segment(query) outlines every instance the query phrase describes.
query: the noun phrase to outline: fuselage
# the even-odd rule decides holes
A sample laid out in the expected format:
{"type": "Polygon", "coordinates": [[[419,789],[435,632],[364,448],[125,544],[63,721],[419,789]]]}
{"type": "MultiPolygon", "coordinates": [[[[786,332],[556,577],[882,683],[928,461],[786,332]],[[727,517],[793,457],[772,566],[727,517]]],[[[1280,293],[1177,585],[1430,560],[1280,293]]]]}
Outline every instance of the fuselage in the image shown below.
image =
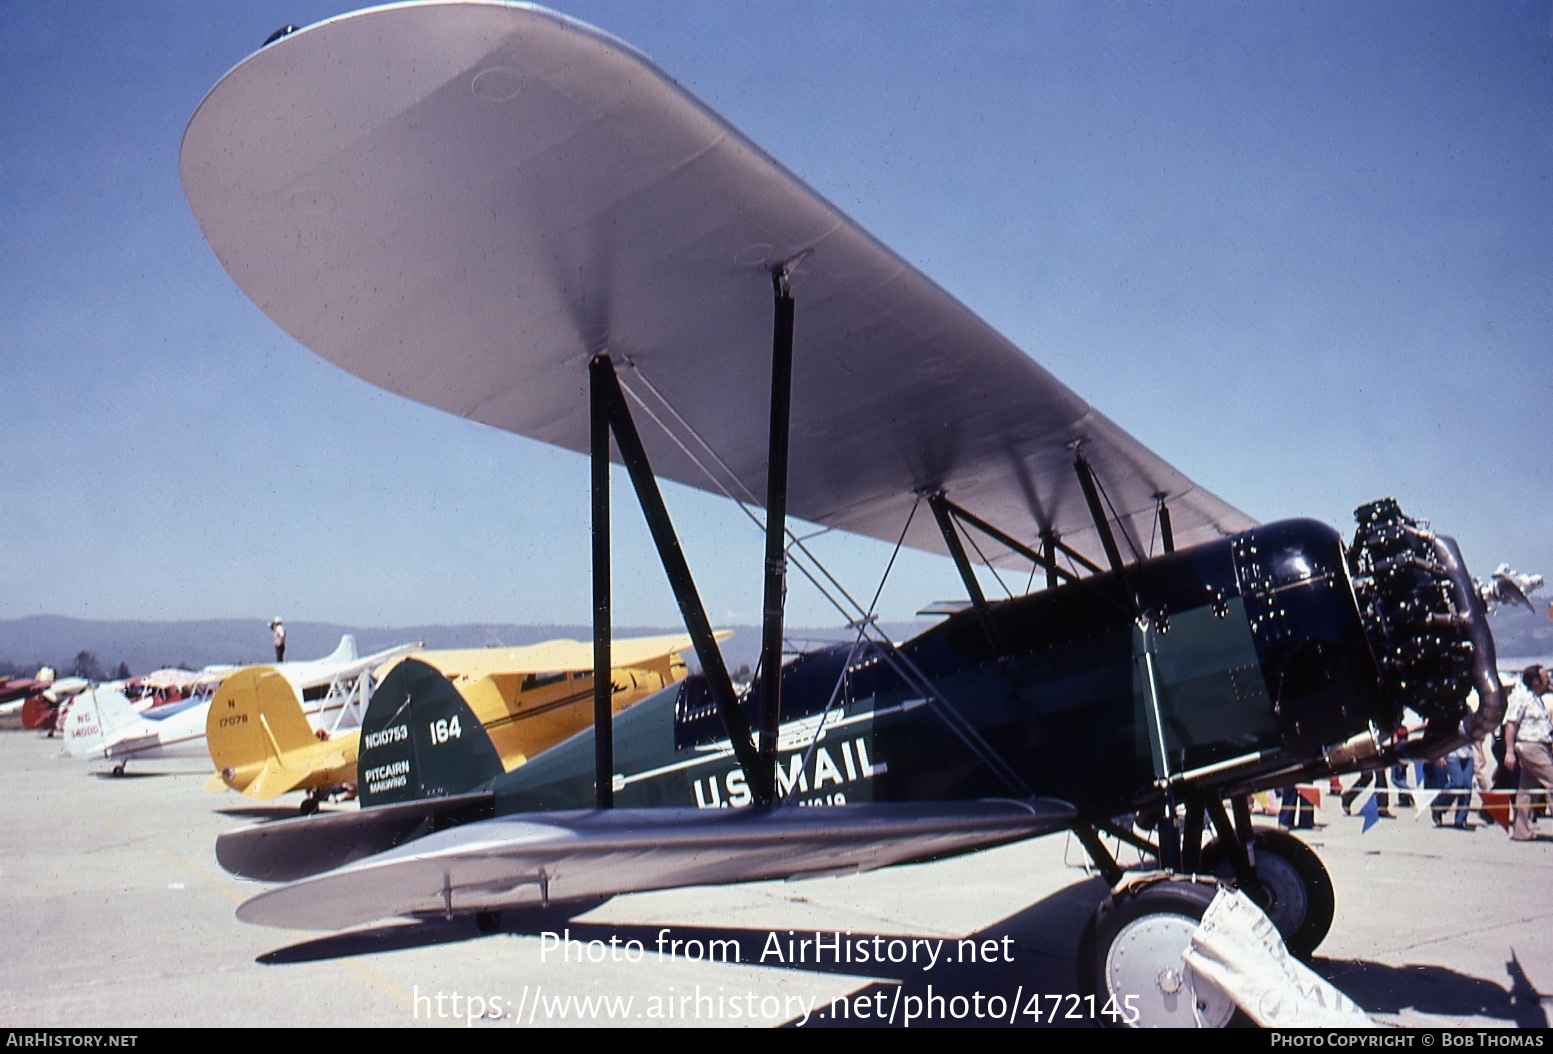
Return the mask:
{"type": "MultiPolygon", "coordinates": [[[[845,643],[792,661],[783,670],[777,793],[800,804],[1022,797],[1056,797],[1095,817],[1138,807],[1158,798],[1166,782],[1186,776],[1210,786],[1268,786],[1357,738],[1386,736],[1402,720],[1403,704],[1383,686],[1337,532],[1312,520],[1275,524],[989,607],[991,627],[969,609],[902,645],[895,656],[877,652],[847,664],[853,649],[845,643]]],[[[615,802],[622,806],[740,806],[754,798],[715,712],[692,680],[615,717],[615,802]]],[[[586,731],[496,781],[497,813],[583,807],[593,802],[594,738],[586,731]]],[[[743,704],[752,721],[759,704],[753,693],[743,704]]]]}

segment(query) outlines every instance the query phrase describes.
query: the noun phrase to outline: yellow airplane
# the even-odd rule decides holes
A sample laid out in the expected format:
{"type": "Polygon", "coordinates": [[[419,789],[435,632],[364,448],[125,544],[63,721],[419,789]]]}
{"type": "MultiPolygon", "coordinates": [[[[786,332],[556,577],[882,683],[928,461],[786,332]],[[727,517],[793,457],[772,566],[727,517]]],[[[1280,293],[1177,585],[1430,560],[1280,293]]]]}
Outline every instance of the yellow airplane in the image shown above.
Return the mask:
{"type": "MultiPolygon", "coordinates": [[[[206,785],[214,789],[231,788],[258,800],[272,800],[293,790],[308,792],[300,811],[314,813],[321,801],[336,795],[354,797],[360,728],[316,730],[304,714],[294,687],[272,667],[260,666],[242,669],[224,680],[211,703],[206,736],[217,773],[206,785]]],[[[417,651],[413,656],[437,669],[455,685],[485,727],[508,772],[592,723],[592,643],[561,640],[521,647],[417,651]]],[[[612,708],[615,713],[683,678],[688,670],[680,653],[691,647],[690,637],[680,634],[612,641],[612,708]]],[[[378,667],[372,682],[378,684],[402,655],[378,667]]]]}
{"type": "MultiPolygon", "coordinates": [[[[558,640],[522,647],[427,651],[412,656],[440,671],[455,686],[486,729],[507,771],[589,726],[593,717],[592,642],[558,640]]],[[[680,653],[693,647],[690,637],[680,634],[617,640],[611,643],[612,673],[612,711],[617,713],[641,699],[683,679],[687,671],[680,653]]],[[[724,640],[732,631],[723,631],[717,637],[724,640]]]]}

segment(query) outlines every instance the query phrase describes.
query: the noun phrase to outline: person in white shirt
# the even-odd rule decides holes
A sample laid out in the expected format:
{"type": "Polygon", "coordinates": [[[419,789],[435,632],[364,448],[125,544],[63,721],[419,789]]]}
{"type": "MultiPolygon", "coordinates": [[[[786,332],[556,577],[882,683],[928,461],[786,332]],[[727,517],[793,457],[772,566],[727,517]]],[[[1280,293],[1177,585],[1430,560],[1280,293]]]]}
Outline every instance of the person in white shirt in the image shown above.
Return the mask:
{"type": "Polygon", "coordinates": [[[1541,665],[1531,665],[1523,672],[1521,681],[1511,693],[1504,723],[1506,752],[1505,765],[1518,776],[1511,836],[1514,841],[1530,841],[1535,839],[1531,792],[1540,786],[1544,793],[1553,792],[1553,724],[1549,718],[1547,694],[1553,687],[1553,680],[1541,665]]]}

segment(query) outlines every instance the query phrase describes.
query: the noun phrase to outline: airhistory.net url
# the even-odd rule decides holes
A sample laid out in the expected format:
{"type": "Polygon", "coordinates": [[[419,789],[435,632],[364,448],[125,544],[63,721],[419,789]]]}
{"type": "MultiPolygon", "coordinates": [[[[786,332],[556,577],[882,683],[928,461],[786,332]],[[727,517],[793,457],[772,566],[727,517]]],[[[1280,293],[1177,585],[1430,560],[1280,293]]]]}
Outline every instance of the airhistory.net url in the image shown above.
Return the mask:
{"type": "MultiPolygon", "coordinates": [[[[698,984],[682,992],[671,987],[661,996],[547,994],[543,985],[521,987],[516,998],[449,993],[421,994],[417,985],[412,995],[416,1020],[461,1021],[467,1025],[541,1025],[562,1023],[657,1022],[668,1024],[711,1023],[793,1024],[799,1027],[818,1021],[854,1022],[905,1027],[942,1022],[1003,1022],[1011,1025],[1094,1021],[1097,1013],[1092,996],[1026,993],[1021,986],[1012,997],[979,993],[936,994],[930,984],[924,994],[905,993],[900,985],[825,1000],[814,996],[776,995],[729,991],[724,985],[712,989],[698,984]]],[[[1112,1008],[1113,1015],[1130,1018],[1137,1012],[1128,1007],[1112,1008]]]]}

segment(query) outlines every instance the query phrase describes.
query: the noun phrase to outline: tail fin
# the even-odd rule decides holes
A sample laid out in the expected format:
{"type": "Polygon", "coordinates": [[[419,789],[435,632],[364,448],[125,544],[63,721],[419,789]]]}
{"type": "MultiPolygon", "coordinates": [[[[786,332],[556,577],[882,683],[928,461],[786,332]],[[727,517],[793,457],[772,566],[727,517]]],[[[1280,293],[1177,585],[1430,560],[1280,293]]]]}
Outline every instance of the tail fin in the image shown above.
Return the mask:
{"type": "Polygon", "coordinates": [[[355,639],[352,634],[343,634],[336,648],[331,654],[320,661],[326,663],[346,663],[355,661],[359,658],[355,639]]]}
{"type": "Polygon", "coordinates": [[[66,749],[72,756],[83,758],[102,756],[102,745],[107,738],[142,720],[122,692],[109,688],[99,687],[81,693],[73,701],[67,712],[63,729],[66,749]]]}
{"type": "Polygon", "coordinates": [[[504,772],[502,761],[485,730],[456,688],[438,670],[418,660],[408,658],[395,665],[376,688],[363,721],[358,766],[360,799],[363,807],[460,794],[479,788],[504,772]]]}
{"type": "MultiPolygon", "coordinates": [[[[316,745],[317,737],[290,682],[271,666],[245,667],[222,680],[207,714],[206,735],[212,761],[226,786],[266,799],[292,788],[288,786],[269,786],[285,773],[284,754],[316,745]]],[[[300,779],[306,772],[298,772],[295,779],[300,779]]]]}
{"type": "Polygon", "coordinates": [[[52,694],[48,691],[30,695],[24,700],[22,708],[22,728],[26,730],[39,730],[53,727],[58,715],[58,704],[52,694]]]}

